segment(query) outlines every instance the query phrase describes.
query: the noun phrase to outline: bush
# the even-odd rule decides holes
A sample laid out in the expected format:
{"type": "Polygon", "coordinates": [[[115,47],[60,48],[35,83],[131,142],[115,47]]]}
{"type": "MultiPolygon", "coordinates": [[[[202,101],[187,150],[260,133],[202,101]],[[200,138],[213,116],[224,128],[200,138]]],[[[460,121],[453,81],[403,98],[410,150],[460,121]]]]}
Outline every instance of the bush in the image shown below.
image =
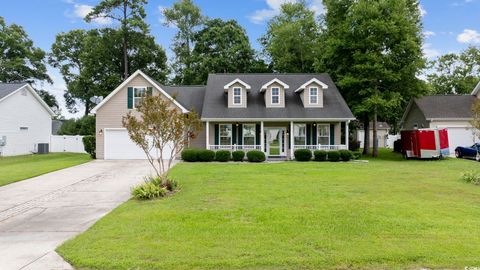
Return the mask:
{"type": "Polygon", "coordinates": [[[352,159],[353,155],[351,151],[349,150],[340,150],[339,153],[340,153],[340,157],[342,161],[350,161],[352,159]]]}
{"type": "Polygon", "coordinates": [[[233,161],[243,161],[245,156],[245,152],[240,150],[239,150],[232,152],[232,157],[233,161]]]}
{"type": "Polygon", "coordinates": [[[299,149],[294,151],[294,156],[297,161],[310,161],[312,157],[312,154],[310,150],[306,149],[299,149]]]}
{"type": "Polygon", "coordinates": [[[462,180],[468,183],[471,183],[476,185],[480,185],[480,173],[473,171],[468,171],[463,173],[462,174],[462,180]]]}
{"type": "Polygon", "coordinates": [[[362,157],[362,153],[360,152],[352,152],[352,158],[356,160],[360,159],[362,157]]]}
{"type": "Polygon", "coordinates": [[[91,135],[87,135],[89,136],[84,136],[82,139],[84,146],[84,150],[88,153],[89,153],[91,157],[95,159],[96,157],[96,137],[91,135]]]}
{"type": "Polygon", "coordinates": [[[257,150],[253,150],[248,152],[247,153],[247,158],[249,162],[264,162],[266,159],[265,154],[261,151],[257,150]]]}
{"type": "Polygon", "coordinates": [[[146,182],[151,182],[156,185],[160,187],[164,188],[170,192],[175,190],[178,188],[178,184],[175,180],[166,178],[167,177],[149,177],[151,178],[147,178],[146,182]]]}
{"type": "Polygon", "coordinates": [[[401,153],[402,151],[402,143],[401,139],[397,139],[399,140],[394,141],[394,152],[401,153]]]}
{"type": "Polygon", "coordinates": [[[146,182],[133,188],[131,193],[134,198],[141,200],[146,200],[165,196],[167,192],[167,189],[159,186],[154,183],[150,181],[151,182],[146,182]]]}
{"type": "Polygon", "coordinates": [[[194,162],[198,161],[199,150],[197,149],[184,149],[181,153],[181,157],[183,161],[188,162],[194,162]]]}
{"type": "Polygon", "coordinates": [[[63,121],[63,122],[58,132],[59,135],[95,135],[95,116],[90,116],[88,115],[78,119],[71,119],[63,121]]]}
{"type": "Polygon", "coordinates": [[[230,151],[224,150],[220,150],[216,152],[215,156],[215,160],[221,162],[226,162],[230,160],[231,155],[230,151]]]}
{"type": "Polygon", "coordinates": [[[197,156],[198,161],[205,162],[210,162],[214,160],[215,158],[215,152],[211,150],[203,149],[199,150],[198,149],[197,156]]]}
{"type": "Polygon", "coordinates": [[[340,160],[340,152],[338,151],[329,151],[327,157],[328,157],[328,161],[336,162],[340,160]]]}
{"type": "Polygon", "coordinates": [[[357,151],[360,147],[360,141],[359,141],[355,139],[350,139],[349,142],[349,150],[353,151],[357,151]]]}
{"type": "Polygon", "coordinates": [[[315,150],[314,153],[314,160],[317,161],[326,161],[327,159],[327,152],[323,150],[315,150]]]}

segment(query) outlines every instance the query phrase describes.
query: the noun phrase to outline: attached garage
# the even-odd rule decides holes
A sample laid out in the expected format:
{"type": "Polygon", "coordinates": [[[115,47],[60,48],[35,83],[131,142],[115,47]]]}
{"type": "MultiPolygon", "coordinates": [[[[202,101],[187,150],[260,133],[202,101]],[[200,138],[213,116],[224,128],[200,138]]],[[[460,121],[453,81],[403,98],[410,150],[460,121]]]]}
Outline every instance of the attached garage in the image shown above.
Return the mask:
{"type": "Polygon", "coordinates": [[[472,133],[472,129],[473,128],[464,126],[462,127],[446,127],[448,131],[449,141],[450,155],[454,155],[455,148],[458,146],[469,146],[474,144],[475,142],[475,138],[473,134],[472,133]]]}
{"type": "MultiPolygon", "coordinates": [[[[146,155],[143,150],[134,143],[130,138],[126,129],[122,128],[115,128],[110,129],[106,128],[104,135],[104,158],[111,160],[126,160],[147,159],[146,155]]],[[[163,157],[165,159],[170,159],[170,149],[165,149],[163,157]]],[[[156,158],[158,157],[158,154],[154,148],[151,152],[152,156],[156,158]]]]}

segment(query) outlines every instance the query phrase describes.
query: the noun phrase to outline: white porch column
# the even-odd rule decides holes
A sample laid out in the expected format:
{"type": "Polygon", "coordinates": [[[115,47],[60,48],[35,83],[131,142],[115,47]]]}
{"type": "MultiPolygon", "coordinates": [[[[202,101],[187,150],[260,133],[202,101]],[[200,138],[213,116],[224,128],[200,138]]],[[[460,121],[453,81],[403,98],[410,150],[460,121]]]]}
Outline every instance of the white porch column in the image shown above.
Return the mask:
{"type": "Polygon", "coordinates": [[[264,133],[264,123],[265,122],[261,121],[260,134],[260,142],[261,148],[261,149],[259,150],[263,152],[265,148],[264,145],[265,144],[264,139],[265,138],[264,133]]]}
{"type": "Polygon", "coordinates": [[[206,149],[210,149],[209,138],[209,121],[207,121],[206,124],[206,149]]]}
{"type": "Polygon", "coordinates": [[[347,120],[346,124],[345,133],[346,133],[345,138],[345,144],[348,151],[349,148],[349,124],[350,120],[347,120]]]}
{"type": "Polygon", "coordinates": [[[294,158],[294,136],[293,121],[291,121],[290,124],[290,130],[289,134],[290,138],[289,137],[290,141],[290,159],[293,160],[294,158]]]}

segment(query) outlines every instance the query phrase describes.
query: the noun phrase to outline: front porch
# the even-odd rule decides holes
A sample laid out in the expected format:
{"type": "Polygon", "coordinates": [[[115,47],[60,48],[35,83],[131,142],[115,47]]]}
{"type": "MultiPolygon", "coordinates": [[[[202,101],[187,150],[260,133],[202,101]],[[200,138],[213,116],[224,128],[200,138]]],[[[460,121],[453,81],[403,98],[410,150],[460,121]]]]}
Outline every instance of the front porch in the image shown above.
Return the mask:
{"type": "Polygon", "coordinates": [[[293,154],[296,149],[307,149],[312,151],[319,150],[327,150],[325,151],[348,149],[348,135],[348,120],[344,121],[319,121],[306,122],[300,121],[291,121],[287,122],[283,121],[233,122],[206,122],[206,148],[214,151],[223,150],[233,151],[240,150],[247,152],[251,150],[258,150],[264,152],[267,158],[282,158],[293,159],[293,154]]]}

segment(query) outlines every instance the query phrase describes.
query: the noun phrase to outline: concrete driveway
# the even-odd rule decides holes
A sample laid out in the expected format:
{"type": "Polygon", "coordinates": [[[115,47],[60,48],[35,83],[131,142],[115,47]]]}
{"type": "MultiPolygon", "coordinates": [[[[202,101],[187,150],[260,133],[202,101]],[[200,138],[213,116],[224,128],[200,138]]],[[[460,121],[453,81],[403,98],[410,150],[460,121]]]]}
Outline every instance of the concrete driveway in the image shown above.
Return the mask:
{"type": "Polygon", "coordinates": [[[5,186],[0,187],[0,269],[73,269],[53,250],[65,241],[86,230],[99,219],[121,203],[129,199],[131,187],[143,181],[143,176],[154,174],[147,161],[109,161],[97,160],[88,163],[54,172],[5,186]]]}

